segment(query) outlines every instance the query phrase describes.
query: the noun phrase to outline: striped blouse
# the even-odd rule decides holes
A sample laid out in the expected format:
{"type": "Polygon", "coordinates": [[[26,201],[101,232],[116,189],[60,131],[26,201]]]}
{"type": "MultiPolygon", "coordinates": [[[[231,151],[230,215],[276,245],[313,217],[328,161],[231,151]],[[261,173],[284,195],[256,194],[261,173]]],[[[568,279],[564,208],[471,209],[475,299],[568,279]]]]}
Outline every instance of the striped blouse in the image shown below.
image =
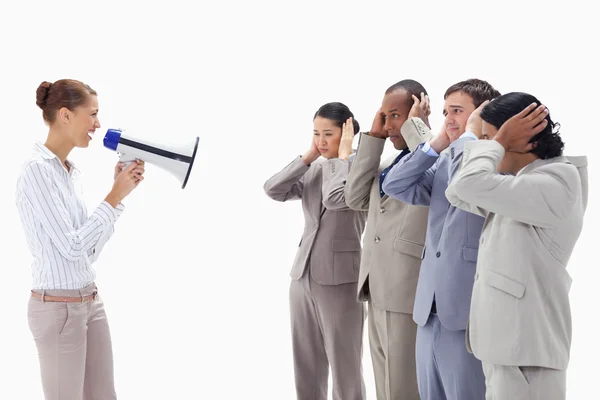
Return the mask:
{"type": "Polygon", "coordinates": [[[16,202],[29,248],[33,257],[32,268],[32,289],[80,289],[94,282],[96,274],[92,265],[97,259],[102,249],[114,232],[114,224],[124,209],[122,203],[115,208],[105,201],[101,202],[94,212],[89,217],[83,199],[80,180],[81,174],[71,161],[67,160],[70,172],[63,166],[59,158],[41,143],[36,143],[31,157],[25,164],[17,183],[16,202]]]}

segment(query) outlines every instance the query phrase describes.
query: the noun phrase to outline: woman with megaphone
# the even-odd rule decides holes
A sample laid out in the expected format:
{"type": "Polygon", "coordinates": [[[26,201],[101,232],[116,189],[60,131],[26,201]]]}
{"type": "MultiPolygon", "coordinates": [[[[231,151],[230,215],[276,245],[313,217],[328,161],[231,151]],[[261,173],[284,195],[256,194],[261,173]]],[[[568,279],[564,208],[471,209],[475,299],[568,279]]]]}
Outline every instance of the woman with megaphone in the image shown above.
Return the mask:
{"type": "Polygon", "coordinates": [[[353,211],[345,203],[344,188],[348,173],[348,160],[352,152],[352,141],[360,126],[346,105],[337,102],[326,104],[319,108],[313,119],[314,130],[309,150],[302,156],[296,157],[291,163],[265,182],[264,189],[269,197],[277,201],[301,200],[305,218],[305,226],[291,273],[292,280],[289,293],[296,392],[298,400],[327,399],[329,366],[332,371],[333,399],[365,399],[365,387],[362,372],[362,350],[364,321],[366,316],[363,304],[356,301],[357,284],[361,252],[361,236],[365,227],[367,213],[363,211],[353,211]]]}
{"type": "Polygon", "coordinates": [[[71,399],[116,399],[113,374],[113,362],[111,337],[102,299],[94,282],[96,274],[93,264],[114,231],[114,225],[124,209],[121,201],[133,191],[144,178],[144,162],[132,162],[126,169],[121,162],[115,168],[113,187],[103,200],[89,216],[80,190],[80,172],[67,155],[76,147],[86,149],[99,126],[97,93],[87,85],[76,80],[64,79],[52,83],[43,81],[38,88],[36,104],[42,109],[43,118],[50,128],[45,143],[36,142],[31,156],[26,162],[17,183],[16,202],[32,257],[32,288],[28,306],[28,323],[38,350],[43,390],[46,400],[71,399]]]}

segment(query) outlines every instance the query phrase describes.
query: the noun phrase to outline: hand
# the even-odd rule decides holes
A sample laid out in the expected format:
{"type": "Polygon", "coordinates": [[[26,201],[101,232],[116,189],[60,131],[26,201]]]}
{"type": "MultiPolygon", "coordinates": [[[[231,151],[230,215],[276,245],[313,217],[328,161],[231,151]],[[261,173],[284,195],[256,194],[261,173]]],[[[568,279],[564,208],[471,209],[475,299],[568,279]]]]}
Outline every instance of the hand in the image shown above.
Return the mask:
{"type": "Polygon", "coordinates": [[[342,130],[342,135],[339,146],[338,155],[339,158],[348,161],[350,156],[353,152],[352,145],[354,137],[354,129],[353,120],[351,116],[343,125],[342,130]]]}
{"type": "Polygon", "coordinates": [[[471,113],[467,121],[465,129],[466,132],[471,132],[476,135],[480,139],[482,139],[482,133],[483,121],[480,116],[481,111],[489,102],[489,100],[486,100],[476,109],[471,113]]]}
{"type": "Polygon", "coordinates": [[[125,163],[123,162],[118,162],[115,167],[114,174],[114,180],[116,180],[116,179],[119,174],[123,169],[125,165],[125,163]]]}
{"type": "Polygon", "coordinates": [[[133,170],[134,177],[139,181],[143,179],[143,175],[145,171],[145,162],[141,160],[136,160],[137,165],[133,170]]]}
{"type": "Polygon", "coordinates": [[[386,131],[384,131],[385,121],[385,115],[381,109],[379,109],[376,114],[373,121],[371,129],[369,132],[369,135],[375,137],[383,139],[387,139],[389,137],[389,133],[386,131]]]}
{"type": "Polygon", "coordinates": [[[311,144],[311,145],[308,151],[303,155],[302,159],[305,165],[309,165],[320,157],[320,152],[317,147],[316,144],[314,137],[311,143],[311,144]]]}
{"type": "MultiPolygon", "coordinates": [[[[141,160],[136,160],[138,167],[134,168],[133,172],[136,176],[143,175],[144,171],[145,162],[141,160]]],[[[122,172],[124,167],[125,167],[126,163],[124,162],[119,161],[116,165],[115,167],[114,180],[116,180],[117,176],[122,172]]]]}
{"type": "Polygon", "coordinates": [[[530,151],[535,147],[535,143],[529,143],[532,137],[544,130],[549,122],[545,119],[549,112],[545,106],[541,105],[536,108],[537,104],[533,103],[518,114],[507,120],[500,128],[493,139],[504,147],[506,151],[522,153],[526,153],[530,151]]]}
{"type": "MultiPolygon", "coordinates": [[[[115,207],[136,188],[143,179],[144,167],[145,163],[140,160],[136,160],[127,167],[119,172],[116,177],[111,191],[105,200],[115,207]]],[[[119,167],[118,164],[116,169],[119,167]]]]}
{"type": "Polygon", "coordinates": [[[447,134],[445,124],[443,124],[441,129],[439,133],[430,141],[430,146],[437,154],[441,154],[441,152],[450,146],[450,138],[447,134]]]}
{"type": "Polygon", "coordinates": [[[428,117],[431,113],[430,108],[430,104],[428,95],[421,93],[421,97],[420,100],[417,96],[413,95],[412,96],[414,103],[409,112],[408,118],[414,117],[419,118],[431,129],[428,119],[428,117]]]}

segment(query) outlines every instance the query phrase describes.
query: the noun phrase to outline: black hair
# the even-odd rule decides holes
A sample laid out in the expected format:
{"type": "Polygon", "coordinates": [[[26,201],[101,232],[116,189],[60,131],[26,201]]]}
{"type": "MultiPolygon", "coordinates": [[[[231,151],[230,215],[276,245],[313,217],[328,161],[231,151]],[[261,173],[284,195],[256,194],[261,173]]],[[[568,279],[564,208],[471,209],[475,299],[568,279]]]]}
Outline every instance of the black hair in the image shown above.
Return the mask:
{"type": "Polygon", "coordinates": [[[486,81],[474,78],[459,82],[449,87],[444,94],[444,100],[451,94],[457,92],[462,92],[470,96],[473,100],[475,108],[479,107],[484,101],[491,100],[500,96],[502,94],[486,81]]]}
{"type": "Polygon", "coordinates": [[[385,93],[386,95],[399,90],[405,90],[408,95],[408,101],[407,105],[409,110],[413,106],[414,102],[411,95],[415,95],[419,100],[421,97],[421,93],[428,95],[427,91],[422,84],[415,80],[411,79],[404,79],[394,84],[387,89],[385,93]]]}
{"type": "Polygon", "coordinates": [[[328,119],[334,122],[335,126],[339,127],[341,128],[348,118],[352,117],[353,121],[354,133],[355,135],[359,132],[360,126],[358,122],[354,117],[354,115],[346,105],[342,103],[338,102],[331,102],[323,105],[318,109],[314,116],[313,120],[318,116],[328,119]]]}
{"type": "MultiPolygon", "coordinates": [[[[482,109],[480,115],[483,120],[488,123],[499,129],[507,120],[521,112],[528,106],[534,102],[538,105],[542,104],[537,98],[532,95],[521,92],[512,92],[501,96],[493,100],[482,109]]],[[[544,130],[532,137],[529,143],[535,143],[535,147],[529,152],[534,154],[541,159],[548,159],[562,155],[564,144],[559,133],[560,124],[553,122],[549,113],[545,118],[548,122],[544,130]]]]}

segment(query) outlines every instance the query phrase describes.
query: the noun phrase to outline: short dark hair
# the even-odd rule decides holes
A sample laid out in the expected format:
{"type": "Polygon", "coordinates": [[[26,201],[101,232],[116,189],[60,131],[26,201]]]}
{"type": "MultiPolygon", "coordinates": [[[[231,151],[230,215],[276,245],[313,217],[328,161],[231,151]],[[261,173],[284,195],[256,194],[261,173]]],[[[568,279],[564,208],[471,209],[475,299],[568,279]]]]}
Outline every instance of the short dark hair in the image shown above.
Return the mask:
{"type": "Polygon", "coordinates": [[[486,81],[474,78],[456,83],[449,87],[444,94],[444,100],[451,94],[460,91],[470,96],[473,100],[476,109],[478,107],[485,101],[494,99],[502,94],[486,81]]]}
{"type": "MultiPolygon", "coordinates": [[[[521,92],[512,92],[501,96],[493,100],[483,108],[480,114],[481,119],[499,129],[509,119],[521,112],[528,106],[534,102],[539,105],[543,104],[537,98],[532,95],[521,92]]],[[[549,121],[544,130],[531,138],[530,143],[535,143],[535,147],[530,152],[534,154],[541,159],[546,159],[556,157],[562,155],[564,144],[559,133],[560,124],[553,122],[549,112],[545,119],[549,121]]]]}
{"type": "Polygon", "coordinates": [[[97,95],[96,91],[87,85],[79,81],[71,79],[62,79],[53,83],[46,81],[42,82],[38,87],[36,91],[36,104],[43,110],[43,117],[46,122],[50,124],[55,121],[57,111],[64,107],[72,111],[81,106],[87,103],[89,95],[97,95]]]}
{"type": "Polygon", "coordinates": [[[396,83],[391,86],[386,90],[385,94],[388,94],[398,90],[405,90],[408,95],[408,104],[409,109],[413,106],[414,102],[411,95],[415,95],[419,100],[421,93],[428,95],[427,91],[422,84],[415,80],[411,79],[405,79],[396,83]]]}
{"type": "Polygon", "coordinates": [[[323,105],[318,109],[314,116],[313,120],[318,116],[328,119],[334,122],[335,126],[339,127],[341,128],[348,118],[352,117],[353,121],[354,133],[355,135],[359,132],[360,126],[358,122],[354,117],[354,115],[346,105],[340,102],[331,102],[323,105]]]}

